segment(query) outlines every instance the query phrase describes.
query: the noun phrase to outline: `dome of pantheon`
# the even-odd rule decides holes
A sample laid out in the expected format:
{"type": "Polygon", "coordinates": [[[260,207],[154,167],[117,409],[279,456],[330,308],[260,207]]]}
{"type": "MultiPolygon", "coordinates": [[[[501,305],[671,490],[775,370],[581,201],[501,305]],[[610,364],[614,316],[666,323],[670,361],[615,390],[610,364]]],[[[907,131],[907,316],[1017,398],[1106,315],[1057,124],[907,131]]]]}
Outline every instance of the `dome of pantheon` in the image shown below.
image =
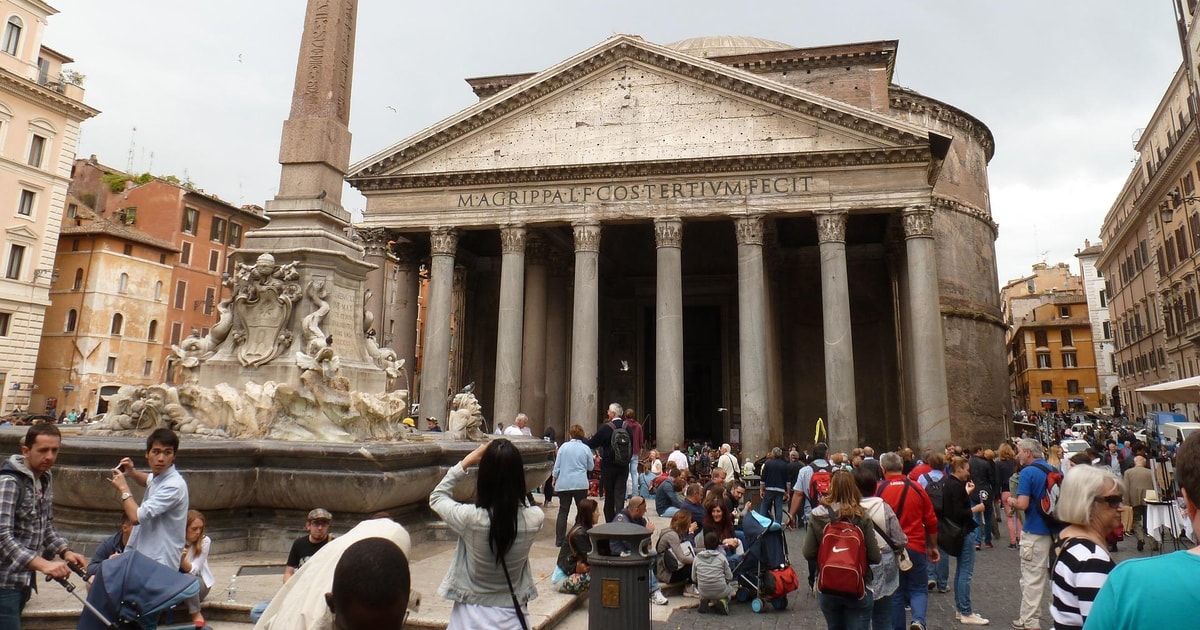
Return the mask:
{"type": "Polygon", "coordinates": [[[795,46],[771,40],[756,37],[723,35],[689,38],[666,44],[666,47],[690,55],[703,58],[750,54],[794,49],[795,46]]]}

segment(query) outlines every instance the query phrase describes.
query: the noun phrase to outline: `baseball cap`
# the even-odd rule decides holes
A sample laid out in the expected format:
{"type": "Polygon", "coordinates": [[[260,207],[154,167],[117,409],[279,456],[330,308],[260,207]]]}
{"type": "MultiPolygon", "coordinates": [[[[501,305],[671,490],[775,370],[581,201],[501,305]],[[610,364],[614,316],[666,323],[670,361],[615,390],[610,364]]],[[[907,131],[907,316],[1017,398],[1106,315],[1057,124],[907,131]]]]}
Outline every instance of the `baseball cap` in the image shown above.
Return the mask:
{"type": "Polygon", "coordinates": [[[315,508],[308,513],[307,520],[311,521],[320,520],[332,520],[332,514],[328,511],[322,508],[315,508]]]}
{"type": "Polygon", "coordinates": [[[415,422],[412,417],[407,417],[402,420],[402,424],[406,425],[407,426],[416,428],[415,427],[415,422]]]}

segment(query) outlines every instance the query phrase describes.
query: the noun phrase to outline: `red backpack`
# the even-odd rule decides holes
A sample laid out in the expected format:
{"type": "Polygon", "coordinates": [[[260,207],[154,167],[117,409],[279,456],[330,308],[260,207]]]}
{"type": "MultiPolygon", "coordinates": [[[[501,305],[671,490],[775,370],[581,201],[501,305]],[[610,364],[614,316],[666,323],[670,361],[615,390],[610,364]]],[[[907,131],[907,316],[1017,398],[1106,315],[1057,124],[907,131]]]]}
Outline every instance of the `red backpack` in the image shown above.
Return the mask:
{"type": "Polygon", "coordinates": [[[816,586],[819,592],[861,599],[865,593],[865,578],[868,566],[863,531],[849,520],[837,520],[829,523],[824,529],[817,557],[818,574],[816,586]]]}
{"type": "Polygon", "coordinates": [[[811,505],[814,509],[829,492],[832,480],[833,466],[821,467],[814,465],[809,465],[813,470],[810,480],[808,491],[808,497],[811,505]]]}

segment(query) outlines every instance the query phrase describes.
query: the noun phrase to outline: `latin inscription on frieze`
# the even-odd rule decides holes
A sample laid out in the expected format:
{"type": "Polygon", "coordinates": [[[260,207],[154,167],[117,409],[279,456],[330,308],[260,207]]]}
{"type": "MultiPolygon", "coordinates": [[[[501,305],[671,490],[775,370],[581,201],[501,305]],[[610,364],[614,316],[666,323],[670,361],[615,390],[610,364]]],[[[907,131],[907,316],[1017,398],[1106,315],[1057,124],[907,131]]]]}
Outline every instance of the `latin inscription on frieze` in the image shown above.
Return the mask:
{"type": "Polygon", "coordinates": [[[479,208],[512,207],[582,203],[627,202],[651,202],[656,201],[802,194],[812,191],[814,178],[810,176],[788,176],[657,183],[609,184],[547,188],[527,188],[459,194],[456,206],[460,208],[479,208]]]}

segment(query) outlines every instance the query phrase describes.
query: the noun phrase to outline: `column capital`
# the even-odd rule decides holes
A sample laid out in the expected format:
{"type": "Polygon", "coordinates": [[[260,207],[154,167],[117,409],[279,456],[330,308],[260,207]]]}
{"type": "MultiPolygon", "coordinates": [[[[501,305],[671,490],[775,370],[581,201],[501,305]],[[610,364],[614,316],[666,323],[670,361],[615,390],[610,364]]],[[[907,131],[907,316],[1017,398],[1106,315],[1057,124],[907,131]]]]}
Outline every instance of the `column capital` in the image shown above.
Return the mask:
{"type": "Polygon", "coordinates": [[[819,212],[815,214],[817,225],[818,239],[819,243],[844,243],[848,212],[844,210],[836,211],[819,212]]]}
{"type": "Polygon", "coordinates": [[[582,251],[586,251],[599,252],[601,233],[601,226],[599,222],[595,221],[573,222],[574,245],[577,252],[582,251]]]}
{"type": "Polygon", "coordinates": [[[764,229],[763,224],[763,219],[761,215],[738,217],[734,219],[736,240],[738,245],[762,245],[764,229]]]}
{"type": "Polygon", "coordinates": [[[933,212],[931,207],[926,205],[918,205],[908,207],[903,211],[902,216],[905,238],[915,238],[924,237],[931,238],[934,236],[933,227],[933,212]]]}
{"type": "Polygon", "coordinates": [[[445,255],[453,257],[456,253],[459,231],[454,228],[439,227],[433,229],[430,233],[430,246],[432,255],[445,255]]]}
{"type": "Polygon", "coordinates": [[[654,230],[656,247],[661,248],[667,247],[676,248],[680,248],[682,239],[682,220],[677,217],[662,217],[654,219],[654,230]]]}
{"type": "Polygon", "coordinates": [[[500,237],[502,249],[502,253],[506,254],[515,253],[524,253],[526,242],[526,229],[521,225],[508,225],[500,228],[500,237]]]}
{"type": "Polygon", "coordinates": [[[359,241],[363,246],[365,254],[369,256],[384,256],[387,250],[387,246],[392,239],[392,235],[387,228],[354,228],[354,234],[355,240],[359,241]]]}

